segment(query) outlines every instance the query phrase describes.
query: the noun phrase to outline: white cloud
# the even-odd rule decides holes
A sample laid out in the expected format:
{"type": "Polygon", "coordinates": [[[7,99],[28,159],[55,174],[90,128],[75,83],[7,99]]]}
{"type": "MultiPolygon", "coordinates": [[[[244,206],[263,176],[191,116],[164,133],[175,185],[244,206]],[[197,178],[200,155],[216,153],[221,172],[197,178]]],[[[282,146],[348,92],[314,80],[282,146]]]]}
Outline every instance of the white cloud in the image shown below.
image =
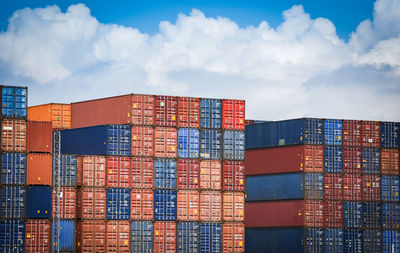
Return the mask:
{"type": "Polygon", "coordinates": [[[7,31],[0,33],[0,70],[0,82],[5,83],[30,83],[30,103],[68,102],[127,93],[149,93],[200,96],[246,98],[249,118],[272,119],[307,116],[393,120],[400,120],[400,19],[400,0],[378,0],[375,5],[374,19],[361,22],[348,43],[338,38],[334,24],[330,20],[323,18],[312,19],[299,5],[283,12],[284,21],[276,28],[272,28],[266,20],[257,25],[243,28],[228,18],[222,17],[213,18],[207,17],[199,10],[193,10],[189,15],[179,14],[175,23],[161,22],[158,33],[152,36],[131,27],[99,23],[87,7],[81,4],[71,5],[64,14],[55,6],[32,10],[28,8],[15,12],[10,20],[7,31]]]}

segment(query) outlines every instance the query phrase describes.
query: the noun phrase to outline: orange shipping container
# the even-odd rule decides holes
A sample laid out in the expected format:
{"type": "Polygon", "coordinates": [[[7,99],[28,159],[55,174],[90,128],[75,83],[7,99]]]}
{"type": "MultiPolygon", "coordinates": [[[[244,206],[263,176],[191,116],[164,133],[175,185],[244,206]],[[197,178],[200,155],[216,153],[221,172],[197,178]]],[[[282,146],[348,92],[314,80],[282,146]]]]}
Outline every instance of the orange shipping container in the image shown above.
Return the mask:
{"type": "Polygon", "coordinates": [[[46,219],[30,219],[26,221],[25,230],[25,252],[27,253],[46,252],[50,252],[50,220],[46,219]]]}
{"type": "Polygon", "coordinates": [[[27,123],[27,151],[30,152],[37,152],[52,153],[52,126],[51,122],[29,121],[27,123]]]}
{"type": "Polygon", "coordinates": [[[245,128],[245,101],[243,100],[236,100],[226,99],[228,100],[223,100],[222,105],[222,128],[227,129],[240,130],[244,130],[245,128]]]}
{"type": "Polygon", "coordinates": [[[106,221],[84,220],[86,221],[78,221],[76,228],[76,244],[77,252],[84,253],[90,253],[94,252],[99,253],[106,253],[105,247],[106,237],[106,221]]]}
{"type": "Polygon", "coordinates": [[[67,129],[71,128],[71,104],[57,104],[53,103],[51,104],[47,104],[35,106],[28,107],[28,120],[33,121],[45,121],[52,122],[53,128],[58,129],[67,129]]]}
{"type": "Polygon", "coordinates": [[[223,220],[226,221],[244,221],[244,200],[245,198],[244,193],[238,192],[224,192],[223,195],[223,220]]]}
{"type": "Polygon", "coordinates": [[[199,98],[187,97],[179,97],[178,100],[178,127],[183,127],[198,128],[200,125],[200,100],[199,98]]]}
{"type": "Polygon", "coordinates": [[[381,152],[381,170],[382,174],[387,174],[398,175],[399,171],[399,151],[396,149],[382,149],[381,152]]]}
{"type": "Polygon", "coordinates": [[[200,220],[203,221],[211,221],[220,222],[221,220],[221,212],[222,200],[222,196],[221,192],[213,191],[203,191],[200,195],[200,220]]]}
{"type": "Polygon", "coordinates": [[[195,221],[199,220],[199,201],[200,195],[198,191],[188,190],[180,190],[177,194],[177,219],[180,221],[195,221]]]}
{"type": "Polygon", "coordinates": [[[217,160],[202,160],[200,163],[200,188],[203,189],[207,189],[220,190],[221,188],[221,162],[217,160]]]}
{"type": "Polygon", "coordinates": [[[27,138],[27,124],[26,120],[12,119],[3,119],[1,123],[1,147],[2,151],[13,152],[26,152],[27,138]]]}
{"type": "Polygon", "coordinates": [[[27,155],[27,184],[30,185],[47,185],[51,186],[52,184],[52,155],[50,154],[37,154],[31,153],[27,155]]]}
{"type": "Polygon", "coordinates": [[[154,131],[153,127],[149,126],[133,126],[131,130],[131,136],[132,134],[131,141],[132,139],[131,150],[131,155],[136,156],[153,156],[153,143],[154,131]]]}
{"type": "Polygon", "coordinates": [[[130,172],[131,168],[130,158],[128,157],[114,156],[110,156],[106,158],[107,166],[107,187],[122,187],[129,188],[130,186],[130,172]]]}
{"type": "Polygon", "coordinates": [[[243,223],[224,223],[223,226],[223,250],[221,250],[225,253],[236,252],[244,252],[244,245],[245,227],[243,223]]]}
{"type": "Polygon", "coordinates": [[[131,193],[131,219],[138,220],[152,220],[153,218],[153,191],[151,190],[143,189],[140,189],[136,190],[132,190],[131,193]]]}
{"type": "Polygon", "coordinates": [[[87,187],[104,187],[106,184],[106,158],[103,156],[78,156],[77,159],[77,185],[87,187]]]}
{"type": "Polygon", "coordinates": [[[177,156],[177,129],[168,127],[156,127],[155,130],[154,142],[155,144],[155,157],[159,157],[174,158],[177,156]]]}
{"type": "Polygon", "coordinates": [[[107,221],[106,228],[106,252],[115,252],[122,253],[124,252],[129,253],[130,251],[129,241],[130,229],[130,222],[128,221],[107,221]]]}
{"type": "Polygon", "coordinates": [[[175,253],[176,249],[176,223],[174,222],[165,222],[159,221],[161,222],[154,222],[154,253],[175,253]]]}
{"type": "Polygon", "coordinates": [[[83,188],[78,190],[77,197],[77,217],[84,219],[106,219],[106,190],[102,188],[83,188]]]}
{"type": "Polygon", "coordinates": [[[131,187],[134,188],[152,188],[154,179],[153,177],[154,167],[154,162],[152,158],[131,157],[131,187]]]}
{"type": "Polygon", "coordinates": [[[70,187],[60,187],[59,190],[60,190],[58,194],[56,188],[53,188],[52,199],[52,216],[53,218],[64,219],[75,219],[76,217],[76,188],[70,187]]]}

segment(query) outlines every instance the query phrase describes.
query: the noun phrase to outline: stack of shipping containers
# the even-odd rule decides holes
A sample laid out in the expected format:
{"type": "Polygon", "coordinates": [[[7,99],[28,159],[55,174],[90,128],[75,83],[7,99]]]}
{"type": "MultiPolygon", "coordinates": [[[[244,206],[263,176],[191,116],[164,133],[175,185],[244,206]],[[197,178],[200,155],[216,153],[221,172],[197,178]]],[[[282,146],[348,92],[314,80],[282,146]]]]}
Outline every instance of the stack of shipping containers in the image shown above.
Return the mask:
{"type": "Polygon", "coordinates": [[[302,119],[254,124],[246,125],[246,247],[248,252],[398,252],[400,248],[399,225],[399,152],[398,148],[399,124],[392,122],[383,122],[319,119],[302,119]]]}

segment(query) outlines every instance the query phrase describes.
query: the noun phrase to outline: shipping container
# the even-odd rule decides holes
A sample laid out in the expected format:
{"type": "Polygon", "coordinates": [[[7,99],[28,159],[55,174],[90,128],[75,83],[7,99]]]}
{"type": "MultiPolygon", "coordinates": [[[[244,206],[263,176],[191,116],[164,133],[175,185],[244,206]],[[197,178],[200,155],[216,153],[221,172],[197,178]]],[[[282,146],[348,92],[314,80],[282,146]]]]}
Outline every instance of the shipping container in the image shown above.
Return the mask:
{"type": "Polygon", "coordinates": [[[381,130],[380,135],[380,141],[381,147],[386,148],[399,148],[399,123],[395,122],[381,122],[380,129],[381,130]]]}
{"type": "Polygon", "coordinates": [[[130,186],[131,161],[129,157],[113,156],[108,156],[106,159],[106,165],[107,175],[106,186],[108,187],[112,187],[129,188],[130,186]]]}
{"type": "Polygon", "coordinates": [[[153,158],[131,157],[131,180],[130,178],[132,188],[152,188],[154,183],[154,178],[153,174],[154,170],[154,163],[153,158]]]}
{"type": "Polygon", "coordinates": [[[105,187],[106,183],[106,158],[103,156],[78,156],[77,159],[77,185],[87,187],[105,187]]]}
{"type": "Polygon", "coordinates": [[[363,201],[380,201],[381,199],[381,177],[377,175],[363,175],[362,178],[362,197],[363,201]]]}
{"type": "Polygon", "coordinates": [[[325,145],[342,145],[342,120],[330,119],[326,119],[324,122],[324,141],[325,145]]]}
{"type": "Polygon", "coordinates": [[[235,252],[244,252],[245,247],[244,242],[245,238],[245,227],[243,223],[224,223],[222,228],[223,234],[223,240],[222,252],[226,253],[235,252]]]}
{"type": "Polygon", "coordinates": [[[400,166],[399,157],[399,151],[395,149],[382,149],[381,152],[381,173],[384,174],[389,174],[398,175],[399,173],[399,164],[400,166]]]}
{"type": "Polygon", "coordinates": [[[44,219],[31,219],[26,221],[25,230],[25,252],[27,253],[46,252],[50,252],[50,228],[51,230],[50,220],[44,219]]]}
{"type": "Polygon", "coordinates": [[[150,221],[132,221],[131,223],[130,234],[130,252],[133,253],[139,252],[142,253],[152,253],[153,251],[153,223],[150,221]]]}
{"type": "Polygon", "coordinates": [[[86,253],[92,252],[101,253],[106,253],[106,222],[102,220],[83,220],[76,223],[77,228],[76,229],[76,239],[77,243],[76,244],[77,252],[86,253]]]}
{"type": "Polygon", "coordinates": [[[178,157],[181,158],[198,158],[199,156],[199,145],[200,137],[199,130],[194,128],[180,128],[178,131],[178,157]]]}
{"type": "Polygon", "coordinates": [[[176,158],[177,154],[177,129],[168,127],[156,127],[155,129],[154,142],[154,156],[158,157],[175,158],[176,158]]]}
{"type": "Polygon", "coordinates": [[[200,163],[200,188],[204,190],[205,189],[220,190],[221,188],[221,161],[215,160],[201,160],[200,163]]]}
{"type": "Polygon", "coordinates": [[[217,252],[222,252],[222,224],[218,223],[210,223],[206,222],[200,224],[200,253],[217,252]]]}
{"type": "Polygon", "coordinates": [[[154,187],[157,188],[163,188],[172,189],[176,188],[177,170],[177,165],[176,160],[170,159],[160,158],[156,158],[154,162],[154,187]]]}
{"type": "Polygon", "coordinates": [[[76,186],[77,180],[77,157],[74,155],[60,155],[59,157],[59,161],[56,160],[58,156],[53,156],[53,185],[56,186],[60,185],[61,186],[76,186]],[[57,166],[57,163],[59,163],[60,167],[57,166]]]}
{"type": "Polygon", "coordinates": [[[4,152],[26,152],[27,138],[27,121],[18,119],[3,119],[1,122],[1,150],[4,152]]]}
{"type": "Polygon", "coordinates": [[[245,156],[244,143],[244,132],[242,131],[226,130],[228,131],[224,131],[223,140],[223,158],[226,160],[244,160],[245,156]]]}
{"type": "Polygon", "coordinates": [[[205,221],[220,222],[222,218],[222,193],[217,191],[202,191],[200,194],[200,219],[201,221],[205,221]]]}
{"type": "Polygon", "coordinates": [[[129,220],[130,218],[131,194],[129,189],[117,188],[109,188],[108,187],[106,195],[107,201],[106,207],[107,205],[107,219],[112,220],[129,220]]]}
{"type": "Polygon", "coordinates": [[[155,190],[154,193],[154,220],[161,221],[175,221],[177,216],[177,192],[173,190],[155,190]]]}
{"type": "Polygon", "coordinates": [[[26,154],[22,153],[2,153],[1,156],[1,184],[14,185],[25,185],[26,183],[27,164],[26,161],[26,154]]]}
{"type": "Polygon", "coordinates": [[[187,97],[179,97],[178,100],[178,121],[177,123],[178,127],[189,127],[196,128],[200,127],[200,100],[199,98],[187,97]]]}
{"type": "Polygon", "coordinates": [[[108,252],[129,253],[130,251],[129,240],[130,242],[130,222],[128,221],[107,221],[106,224],[106,252],[108,252]]]}
{"type": "Polygon", "coordinates": [[[364,202],[362,203],[363,207],[363,228],[377,229],[381,227],[382,226],[382,222],[381,218],[382,214],[382,206],[380,203],[372,202],[364,202]]]}
{"type": "Polygon", "coordinates": [[[77,190],[77,217],[83,219],[106,219],[106,189],[98,188],[82,188],[77,190]]]}
{"type": "Polygon", "coordinates": [[[304,223],[306,226],[313,227],[323,227],[324,225],[324,204],[322,201],[318,200],[311,200],[309,201],[305,201],[304,206],[304,223]]]}
{"type": "Polygon", "coordinates": [[[240,130],[244,130],[245,126],[245,100],[240,100],[226,99],[222,101],[222,128],[225,129],[240,130]]]}
{"type": "Polygon", "coordinates": [[[325,201],[324,204],[324,223],[325,227],[338,228],[344,227],[343,226],[343,202],[339,201],[325,201]]]}
{"type": "Polygon", "coordinates": [[[52,252],[75,252],[75,221],[71,220],[53,220],[52,225],[52,231],[51,235],[52,245],[52,252]]]}
{"type": "Polygon", "coordinates": [[[222,217],[225,222],[228,221],[238,221],[243,222],[244,220],[244,210],[245,194],[240,192],[224,192],[223,195],[223,217],[222,217]]]}
{"type": "Polygon", "coordinates": [[[136,220],[151,220],[153,219],[154,201],[154,195],[153,190],[149,189],[135,189],[131,190],[131,219],[136,220]]]}
{"type": "Polygon", "coordinates": [[[222,178],[223,176],[222,185],[222,189],[226,191],[243,191],[245,190],[245,186],[244,184],[245,178],[244,174],[245,170],[244,162],[240,161],[225,161],[224,160],[222,168],[223,172],[222,178]]]}
{"type": "Polygon", "coordinates": [[[58,190],[55,186],[53,189],[52,198],[52,218],[55,219],[75,219],[76,217],[76,203],[77,199],[76,188],[70,187],[59,187],[58,190]]]}
{"type": "Polygon", "coordinates": [[[324,148],[324,171],[328,173],[342,173],[343,167],[343,151],[341,147],[332,146],[328,146],[324,148]]]}
{"type": "Polygon", "coordinates": [[[380,145],[380,124],[379,122],[371,121],[362,121],[362,146],[365,147],[379,147],[380,145]]]}
{"type": "Polygon", "coordinates": [[[155,96],[155,110],[154,114],[155,120],[155,125],[160,126],[176,126],[177,124],[177,98],[172,96],[155,96]]]}
{"type": "Polygon", "coordinates": [[[344,146],[343,149],[343,172],[346,173],[361,173],[362,171],[361,165],[362,163],[362,151],[360,147],[350,147],[344,146]]]}
{"type": "Polygon", "coordinates": [[[196,160],[188,159],[178,159],[177,162],[177,188],[180,189],[192,189],[196,190],[199,189],[200,169],[200,161],[196,160]]]}
{"type": "Polygon", "coordinates": [[[245,126],[250,125],[252,125],[254,121],[252,120],[247,120],[246,118],[245,122],[245,126]]]}
{"type": "Polygon", "coordinates": [[[27,118],[27,87],[4,86],[1,86],[1,97],[2,105],[1,103],[2,111],[2,117],[21,118],[27,118]]]}
{"type": "Polygon", "coordinates": [[[344,252],[349,253],[363,253],[363,247],[362,249],[363,241],[363,231],[359,229],[344,229],[344,252]]]}
{"type": "Polygon", "coordinates": [[[222,152],[222,142],[221,138],[222,136],[221,131],[217,130],[201,130],[200,143],[200,157],[203,159],[209,159],[218,160],[222,158],[221,154],[222,152]]]}
{"type": "MultiPolygon", "coordinates": [[[[124,123],[129,123],[137,125],[153,125],[154,123],[154,96],[146,95],[134,95],[136,94],[132,95],[131,121],[126,122],[124,123]]],[[[108,117],[104,118],[108,121],[108,117]]],[[[128,112],[128,118],[130,114],[128,112]]]]}
{"type": "Polygon", "coordinates": [[[381,253],[382,245],[382,235],[381,231],[377,230],[364,230],[363,233],[363,253],[381,253]]]}
{"type": "Polygon", "coordinates": [[[325,246],[325,253],[343,253],[343,229],[328,228],[324,230],[325,234],[324,236],[325,238],[324,242],[325,246]]]}
{"type": "Polygon", "coordinates": [[[43,218],[47,219],[51,218],[51,211],[52,205],[51,203],[52,199],[51,192],[51,188],[47,186],[30,186],[26,188],[26,207],[25,212],[26,218],[30,218],[34,219],[39,218],[43,218]]]}
{"type": "Polygon", "coordinates": [[[399,229],[400,227],[400,204],[398,203],[383,203],[382,206],[382,227],[385,229],[399,229]]]}
{"type": "Polygon", "coordinates": [[[177,252],[180,253],[198,253],[199,251],[199,244],[200,238],[199,223],[195,222],[178,222],[177,225],[177,252]]]}
{"type": "Polygon", "coordinates": [[[173,253],[177,252],[176,251],[176,223],[174,222],[156,221],[158,222],[154,222],[154,252],[173,253]]]}
{"type": "Polygon", "coordinates": [[[27,185],[52,185],[52,154],[47,154],[31,153],[27,155],[27,185]]]}
{"type": "Polygon", "coordinates": [[[131,153],[131,127],[128,125],[102,125],[92,127],[64,130],[61,131],[61,153],[64,154],[89,155],[114,155],[129,156],[131,153]]]}
{"type": "Polygon", "coordinates": [[[343,120],[343,145],[346,146],[360,147],[362,144],[362,125],[361,121],[351,120],[343,120]]]}
{"type": "Polygon", "coordinates": [[[363,218],[362,202],[350,202],[347,201],[343,202],[343,210],[344,215],[343,217],[344,223],[344,227],[347,228],[361,228],[362,226],[362,216],[363,218]]]}
{"type": "Polygon", "coordinates": [[[28,107],[28,120],[33,121],[44,121],[51,122],[54,129],[67,129],[71,128],[71,104],[60,104],[52,103],[50,104],[46,104],[28,107]]]}
{"type": "Polygon", "coordinates": [[[131,155],[136,156],[144,156],[146,157],[153,156],[153,150],[154,132],[154,128],[151,126],[132,126],[131,131],[132,137],[131,151],[131,155]]]}
{"type": "Polygon", "coordinates": [[[383,251],[381,252],[386,253],[396,253],[400,251],[400,233],[399,231],[391,230],[384,230],[382,233],[383,251]]]}
{"type": "MultiPolygon", "coordinates": [[[[199,219],[199,210],[200,194],[198,191],[188,190],[179,190],[177,193],[177,219],[180,221],[198,221],[199,219]]],[[[243,203],[244,201],[244,196],[243,198],[243,203]]]]}
{"type": "Polygon", "coordinates": [[[399,177],[397,176],[387,175],[383,175],[381,181],[382,179],[381,186],[381,197],[382,201],[389,201],[398,202],[399,200],[399,177]]]}
{"type": "Polygon", "coordinates": [[[362,151],[362,172],[365,174],[379,174],[380,172],[380,159],[381,161],[380,153],[379,149],[375,148],[363,148],[362,151]]]}
{"type": "Polygon", "coordinates": [[[25,220],[6,219],[8,220],[0,220],[0,252],[24,253],[25,243],[24,237],[25,237],[25,220]]]}
{"type": "Polygon", "coordinates": [[[321,229],[310,228],[305,230],[305,252],[308,253],[322,253],[324,249],[324,231],[325,230],[321,229]]]}
{"type": "Polygon", "coordinates": [[[334,200],[342,200],[343,198],[343,176],[342,174],[330,173],[326,173],[324,176],[324,197],[325,199],[334,200]]]}
{"type": "Polygon", "coordinates": [[[343,199],[346,200],[354,200],[361,201],[362,199],[362,176],[359,174],[344,174],[343,177],[343,199]]]}
{"type": "Polygon", "coordinates": [[[0,202],[1,206],[0,211],[0,217],[9,219],[10,218],[16,219],[25,217],[25,196],[26,194],[25,187],[17,186],[2,186],[0,189],[0,202]]]}
{"type": "Polygon", "coordinates": [[[222,105],[221,100],[215,99],[201,99],[200,104],[200,124],[201,128],[210,128],[219,129],[223,126],[221,124],[222,118],[222,105]]]}
{"type": "Polygon", "coordinates": [[[27,123],[27,151],[30,152],[36,152],[51,153],[52,151],[52,126],[51,122],[29,121],[27,123]]]}

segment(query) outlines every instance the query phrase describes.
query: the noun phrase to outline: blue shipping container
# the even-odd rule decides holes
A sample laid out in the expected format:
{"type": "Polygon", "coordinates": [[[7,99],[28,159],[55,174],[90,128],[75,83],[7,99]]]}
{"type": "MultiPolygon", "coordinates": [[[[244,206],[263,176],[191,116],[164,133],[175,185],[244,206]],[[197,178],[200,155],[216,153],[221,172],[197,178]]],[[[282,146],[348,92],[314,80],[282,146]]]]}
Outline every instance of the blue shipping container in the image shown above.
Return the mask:
{"type": "Polygon", "coordinates": [[[358,229],[344,229],[344,252],[349,253],[363,253],[363,247],[362,249],[363,241],[363,234],[362,230],[358,229]]]}
{"type": "Polygon", "coordinates": [[[324,251],[324,233],[323,229],[315,228],[309,228],[305,230],[305,252],[308,253],[323,253],[324,251]]]}
{"type": "Polygon", "coordinates": [[[1,193],[0,196],[0,204],[1,202],[0,211],[0,217],[5,218],[25,218],[25,187],[15,186],[4,186],[0,188],[1,193]]]}
{"type": "Polygon", "coordinates": [[[363,253],[380,253],[382,248],[382,235],[381,231],[377,230],[364,230],[363,233],[363,253]]]}
{"type": "Polygon", "coordinates": [[[192,128],[182,128],[178,130],[178,157],[181,158],[198,158],[199,156],[199,152],[200,134],[198,129],[192,128]]]}
{"type": "Polygon", "coordinates": [[[382,207],[381,203],[371,202],[364,202],[362,203],[363,207],[363,228],[367,228],[376,229],[381,227],[382,225],[381,217],[382,213],[382,207]]]}
{"type": "Polygon", "coordinates": [[[77,162],[77,157],[74,155],[61,155],[60,157],[60,161],[61,169],[55,166],[57,157],[53,155],[53,171],[52,175],[53,179],[52,178],[53,185],[70,186],[75,186],[76,184],[77,162]]]}
{"type": "Polygon", "coordinates": [[[383,231],[383,253],[396,253],[400,252],[400,233],[399,231],[391,230],[387,230],[383,231]]]}
{"type": "Polygon", "coordinates": [[[380,162],[381,158],[380,156],[381,154],[379,149],[377,148],[363,148],[362,151],[362,172],[365,174],[379,174],[380,172],[380,162]]]}
{"type": "Polygon", "coordinates": [[[398,148],[399,146],[399,123],[393,122],[382,122],[381,125],[381,147],[386,148],[398,148]]]}
{"type": "Polygon", "coordinates": [[[314,199],[318,200],[319,199],[323,199],[324,187],[324,178],[322,173],[305,173],[304,176],[304,184],[303,182],[304,188],[304,198],[307,199],[314,199]]]}
{"type": "Polygon", "coordinates": [[[25,87],[15,87],[3,86],[2,89],[2,116],[5,117],[22,118],[26,118],[27,116],[27,88],[25,87]]]}
{"type": "Polygon", "coordinates": [[[381,189],[381,195],[382,201],[389,201],[398,202],[399,200],[399,177],[397,176],[388,175],[384,175],[382,176],[381,189]]]}
{"type": "Polygon", "coordinates": [[[200,104],[200,124],[201,128],[213,128],[217,129],[221,128],[221,119],[222,105],[221,100],[215,99],[201,99],[200,104]]]}
{"type": "Polygon", "coordinates": [[[155,190],[154,193],[154,219],[160,221],[175,221],[177,216],[177,192],[173,190],[155,190]]]}
{"type": "Polygon", "coordinates": [[[203,130],[201,131],[200,144],[200,157],[204,159],[212,159],[217,160],[221,159],[221,138],[222,136],[221,131],[217,130],[203,130]]]}
{"type": "Polygon", "coordinates": [[[150,221],[132,221],[131,224],[130,233],[131,237],[130,242],[130,252],[133,253],[139,252],[144,253],[152,253],[153,251],[153,230],[154,232],[153,223],[150,221]]]}
{"type": "Polygon", "coordinates": [[[343,215],[344,223],[344,227],[347,228],[361,228],[363,220],[362,219],[362,203],[360,202],[350,202],[346,201],[343,203],[344,217],[343,215]]]}
{"type": "Polygon", "coordinates": [[[209,223],[205,222],[200,224],[200,253],[218,252],[222,252],[222,224],[220,223],[209,223]]]}
{"type": "Polygon", "coordinates": [[[330,173],[341,173],[343,169],[343,151],[341,147],[329,146],[324,148],[324,171],[330,173]]]}
{"type": "Polygon", "coordinates": [[[131,127],[128,125],[103,125],[99,126],[89,127],[75,129],[61,130],[61,153],[64,154],[89,155],[116,155],[129,156],[131,153],[131,127]]]}
{"type": "Polygon", "coordinates": [[[343,230],[341,229],[327,228],[329,229],[325,229],[325,253],[343,253],[343,230]]]}
{"type": "Polygon", "coordinates": [[[177,165],[176,160],[172,159],[160,158],[156,158],[154,162],[154,187],[157,188],[176,188],[177,172],[177,165]]]}
{"type": "Polygon", "coordinates": [[[199,251],[199,246],[198,248],[199,242],[199,223],[195,222],[178,222],[177,231],[177,252],[182,253],[198,253],[199,251]]]}
{"type": "Polygon", "coordinates": [[[129,220],[130,216],[131,194],[129,189],[117,188],[109,188],[108,187],[106,196],[107,200],[107,219],[112,220],[129,220]]]}
{"type": "Polygon", "coordinates": [[[3,184],[7,184],[24,185],[26,182],[26,155],[23,153],[4,153],[2,154],[1,155],[1,183],[3,184]]]}
{"type": "Polygon", "coordinates": [[[48,186],[30,186],[26,188],[26,218],[36,219],[39,218],[44,218],[49,219],[51,216],[51,200],[52,202],[51,188],[48,186]]]}
{"type": "Polygon", "coordinates": [[[328,119],[324,121],[324,135],[325,145],[342,145],[342,122],[343,121],[339,120],[328,119]]]}
{"type": "Polygon", "coordinates": [[[382,206],[382,227],[386,229],[399,229],[400,227],[400,204],[398,203],[383,203],[382,206]]]}
{"type": "Polygon", "coordinates": [[[228,130],[224,132],[223,158],[227,160],[244,160],[245,155],[244,144],[245,142],[244,137],[245,135],[243,131],[228,130]]]}
{"type": "Polygon", "coordinates": [[[75,252],[75,221],[71,220],[56,220],[58,221],[53,221],[52,226],[52,232],[51,236],[52,244],[52,252],[75,252]]]}
{"type": "Polygon", "coordinates": [[[25,221],[21,220],[0,220],[0,252],[25,253],[24,241],[25,243],[25,221]]]}

